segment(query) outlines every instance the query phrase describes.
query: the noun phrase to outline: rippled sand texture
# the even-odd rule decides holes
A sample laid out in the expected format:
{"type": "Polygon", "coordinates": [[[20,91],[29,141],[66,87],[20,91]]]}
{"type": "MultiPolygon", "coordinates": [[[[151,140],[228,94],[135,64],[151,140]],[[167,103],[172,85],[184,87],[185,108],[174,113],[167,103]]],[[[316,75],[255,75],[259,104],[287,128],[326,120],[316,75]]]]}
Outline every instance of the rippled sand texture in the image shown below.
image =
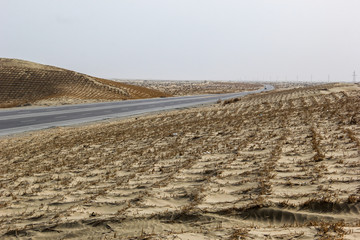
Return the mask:
{"type": "Polygon", "coordinates": [[[244,97],[237,101],[229,101],[212,106],[176,111],[73,128],[58,128],[0,140],[0,236],[5,239],[19,238],[52,239],[279,239],[360,239],[360,88],[355,85],[328,85],[271,92],[244,97]]]}

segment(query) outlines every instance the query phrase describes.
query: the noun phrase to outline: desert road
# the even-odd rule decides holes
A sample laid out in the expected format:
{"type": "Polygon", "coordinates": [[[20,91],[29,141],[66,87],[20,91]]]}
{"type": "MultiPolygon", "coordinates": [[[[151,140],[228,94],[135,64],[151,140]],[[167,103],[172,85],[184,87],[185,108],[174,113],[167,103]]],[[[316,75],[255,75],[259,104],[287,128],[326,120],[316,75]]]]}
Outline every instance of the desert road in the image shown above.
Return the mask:
{"type": "Polygon", "coordinates": [[[264,88],[258,90],[245,92],[226,94],[213,94],[190,96],[162,98],[145,99],[137,100],[131,100],[112,102],[85,104],[70,105],[53,107],[45,107],[22,109],[0,110],[0,136],[53,127],[71,125],[120,117],[124,117],[153,112],[172,109],[196,106],[197,105],[213,103],[220,99],[221,100],[244,96],[250,94],[273,90],[275,88],[270,85],[265,85],[264,88]]]}

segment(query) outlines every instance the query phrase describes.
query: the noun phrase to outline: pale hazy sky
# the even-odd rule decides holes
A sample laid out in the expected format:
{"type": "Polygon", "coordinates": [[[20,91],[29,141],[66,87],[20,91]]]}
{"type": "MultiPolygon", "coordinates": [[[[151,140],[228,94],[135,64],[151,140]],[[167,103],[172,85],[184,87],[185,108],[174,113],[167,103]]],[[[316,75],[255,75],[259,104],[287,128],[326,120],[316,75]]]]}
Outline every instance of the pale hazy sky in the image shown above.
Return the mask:
{"type": "Polygon", "coordinates": [[[17,58],[53,65],[100,77],[119,78],[225,80],[269,80],[270,76],[272,80],[296,80],[297,74],[299,79],[308,81],[313,74],[313,80],[327,80],[329,74],[332,81],[351,81],[354,69],[360,74],[360,0],[30,0],[0,0],[0,57],[17,58]]]}

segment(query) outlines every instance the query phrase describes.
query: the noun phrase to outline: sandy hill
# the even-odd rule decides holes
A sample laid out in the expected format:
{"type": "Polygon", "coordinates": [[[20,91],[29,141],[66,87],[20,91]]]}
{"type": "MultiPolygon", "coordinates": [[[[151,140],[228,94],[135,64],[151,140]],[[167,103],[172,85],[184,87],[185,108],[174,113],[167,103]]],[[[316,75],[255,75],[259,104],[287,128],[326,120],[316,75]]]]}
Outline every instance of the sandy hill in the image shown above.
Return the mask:
{"type": "Polygon", "coordinates": [[[70,99],[85,100],[120,100],[159,97],[165,97],[170,95],[154,90],[139,86],[135,86],[94,77],[68,70],[52,66],[44,65],[27,61],[14,59],[0,58],[0,107],[10,107],[28,104],[32,104],[42,100],[70,99]]]}

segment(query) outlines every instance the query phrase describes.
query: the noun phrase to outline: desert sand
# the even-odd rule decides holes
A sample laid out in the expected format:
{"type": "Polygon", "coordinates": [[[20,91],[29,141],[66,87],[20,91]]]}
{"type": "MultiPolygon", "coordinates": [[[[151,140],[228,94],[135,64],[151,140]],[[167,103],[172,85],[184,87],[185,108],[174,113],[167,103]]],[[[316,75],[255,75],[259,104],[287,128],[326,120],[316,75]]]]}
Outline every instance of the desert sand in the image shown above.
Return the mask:
{"type": "Polygon", "coordinates": [[[239,239],[360,239],[360,86],[353,84],[332,84],[313,87],[281,90],[253,95],[204,107],[187,109],[73,127],[63,127],[0,138],[0,237],[4,239],[239,239]]]}

